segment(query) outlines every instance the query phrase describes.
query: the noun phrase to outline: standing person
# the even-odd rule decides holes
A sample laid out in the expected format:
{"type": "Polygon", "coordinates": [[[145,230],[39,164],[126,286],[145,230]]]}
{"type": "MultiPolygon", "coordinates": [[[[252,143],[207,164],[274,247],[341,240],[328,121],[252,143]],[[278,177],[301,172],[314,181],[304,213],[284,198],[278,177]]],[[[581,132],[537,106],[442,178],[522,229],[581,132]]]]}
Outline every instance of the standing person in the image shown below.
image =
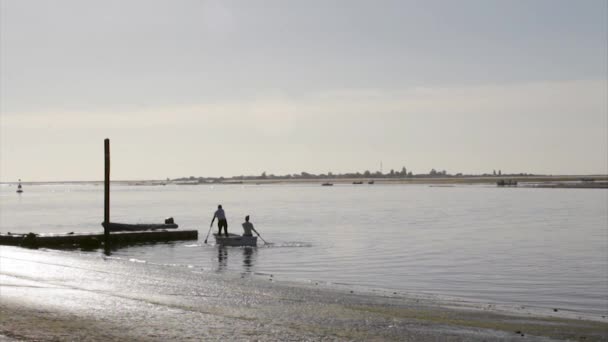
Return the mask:
{"type": "Polygon", "coordinates": [[[253,225],[249,220],[250,218],[248,214],[245,218],[246,223],[245,221],[242,225],[244,231],[243,236],[253,236],[252,233],[252,231],[256,232],[256,234],[259,234],[255,229],[253,225]]]}
{"type": "Polygon", "coordinates": [[[215,211],[211,224],[212,226],[214,221],[217,217],[218,221],[218,236],[221,236],[222,230],[222,228],[224,228],[226,237],[228,237],[228,226],[224,210],[222,209],[222,205],[218,205],[218,209],[215,211]]]}

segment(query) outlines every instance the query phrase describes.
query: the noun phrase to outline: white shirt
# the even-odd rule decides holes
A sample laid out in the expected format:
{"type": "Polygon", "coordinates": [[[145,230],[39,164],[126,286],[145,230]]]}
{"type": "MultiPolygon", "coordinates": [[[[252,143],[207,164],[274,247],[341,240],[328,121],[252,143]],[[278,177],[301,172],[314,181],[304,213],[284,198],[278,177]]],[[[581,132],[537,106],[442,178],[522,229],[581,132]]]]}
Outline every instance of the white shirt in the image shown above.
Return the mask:
{"type": "Polygon", "coordinates": [[[217,210],[214,215],[220,220],[224,220],[226,219],[224,210],[220,208],[220,209],[217,210]]]}

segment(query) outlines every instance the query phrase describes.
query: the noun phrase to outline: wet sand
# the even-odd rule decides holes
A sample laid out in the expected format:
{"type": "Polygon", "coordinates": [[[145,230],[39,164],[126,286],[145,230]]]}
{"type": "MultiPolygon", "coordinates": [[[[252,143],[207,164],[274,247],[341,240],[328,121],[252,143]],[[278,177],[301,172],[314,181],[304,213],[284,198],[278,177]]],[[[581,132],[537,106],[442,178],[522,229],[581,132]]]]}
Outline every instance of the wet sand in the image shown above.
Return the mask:
{"type": "Polygon", "coordinates": [[[494,340],[509,341],[532,340],[541,341],[562,340],[603,341],[608,337],[608,322],[603,318],[595,320],[560,317],[560,313],[501,312],[494,307],[467,305],[413,296],[388,293],[359,293],[358,289],[296,283],[278,279],[270,275],[218,274],[210,270],[154,265],[115,259],[91,254],[26,249],[2,246],[0,250],[0,340],[50,341],[63,340],[104,341],[132,340],[137,341],[198,340],[330,340],[481,341],[494,340]]]}

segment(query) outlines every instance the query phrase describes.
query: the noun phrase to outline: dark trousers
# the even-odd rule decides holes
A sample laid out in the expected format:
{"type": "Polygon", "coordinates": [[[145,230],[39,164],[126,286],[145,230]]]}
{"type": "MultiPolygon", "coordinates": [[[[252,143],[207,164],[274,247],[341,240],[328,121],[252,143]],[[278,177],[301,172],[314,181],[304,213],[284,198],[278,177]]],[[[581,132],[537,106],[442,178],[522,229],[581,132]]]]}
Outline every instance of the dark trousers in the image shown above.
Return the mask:
{"type": "Polygon", "coordinates": [[[222,228],[224,228],[225,234],[227,237],[228,235],[228,227],[227,220],[225,219],[219,219],[218,222],[218,229],[219,227],[218,235],[221,235],[222,233],[222,228]]]}

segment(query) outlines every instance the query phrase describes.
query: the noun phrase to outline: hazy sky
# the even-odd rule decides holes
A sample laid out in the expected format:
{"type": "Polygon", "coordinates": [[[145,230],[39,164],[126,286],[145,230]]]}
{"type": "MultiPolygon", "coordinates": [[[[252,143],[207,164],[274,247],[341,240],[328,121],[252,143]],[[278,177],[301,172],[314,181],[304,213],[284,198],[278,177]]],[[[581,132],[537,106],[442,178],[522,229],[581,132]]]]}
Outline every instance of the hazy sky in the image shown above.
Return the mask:
{"type": "Polygon", "coordinates": [[[163,179],[167,177],[298,173],[304,171],[316,173],[378,170],[382,160],[385,171],[404,166],[418,174],[433,169],[470,173],[501,171],[558,174],[608,173],[608,1],[509,0],[501,1],[168,1],[0,0],[0,180],[101,180],[103,176],[103,138],[112,139],[112,179],[163,179]]]}

